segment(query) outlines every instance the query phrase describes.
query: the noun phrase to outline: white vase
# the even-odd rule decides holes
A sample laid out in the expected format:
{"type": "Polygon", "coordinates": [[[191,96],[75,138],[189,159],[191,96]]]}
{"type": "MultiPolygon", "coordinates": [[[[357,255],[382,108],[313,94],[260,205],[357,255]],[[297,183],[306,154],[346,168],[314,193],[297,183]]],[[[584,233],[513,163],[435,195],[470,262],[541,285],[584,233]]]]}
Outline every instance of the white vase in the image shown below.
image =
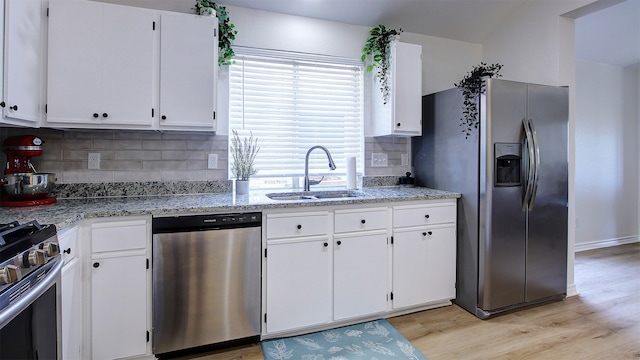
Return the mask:
{"type": "Polygon", "coordinates": [[[249,180],[235,180],[235,188],[236,194],[247,194],[249,191],[249,180]]]}

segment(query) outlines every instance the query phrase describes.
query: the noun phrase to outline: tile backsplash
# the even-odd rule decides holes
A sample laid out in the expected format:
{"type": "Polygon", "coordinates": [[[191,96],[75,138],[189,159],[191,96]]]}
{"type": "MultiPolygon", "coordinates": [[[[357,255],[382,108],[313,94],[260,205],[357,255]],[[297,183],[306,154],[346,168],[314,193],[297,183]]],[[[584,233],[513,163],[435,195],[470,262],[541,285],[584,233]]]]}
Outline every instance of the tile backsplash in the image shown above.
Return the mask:
{"type": "MultiPolygon", "coordinates": [[[[211,133],[187,132],[169,132],[106,130],[65,130],[16,128],[2,127],[0,133],[1,139],[11,136],[30,134],[39,136],[45,141],[43,156],[33,158],[32,162],[38,171],[56,173],[57,183],[161,182],[227,180],[228,136],[211,133]],[[100,170],[88,169],[87,160],[89,153],[100,153],[100,170]],[[207,159],[209,154],[216,154],[218,158],[218,169],[207,169],[207,159]]],[[[402,154],[410,155],[410,139],[394,137],[366,137],[365,142],[365,176],[399,176],[410,170],[410,165],[402,165],[402,154]],[[388,167],[371,167],[371,154],[383,152],[388,155],[388,167]]],[[[7,158],[2,154],[4,163],[7,158]]]]}

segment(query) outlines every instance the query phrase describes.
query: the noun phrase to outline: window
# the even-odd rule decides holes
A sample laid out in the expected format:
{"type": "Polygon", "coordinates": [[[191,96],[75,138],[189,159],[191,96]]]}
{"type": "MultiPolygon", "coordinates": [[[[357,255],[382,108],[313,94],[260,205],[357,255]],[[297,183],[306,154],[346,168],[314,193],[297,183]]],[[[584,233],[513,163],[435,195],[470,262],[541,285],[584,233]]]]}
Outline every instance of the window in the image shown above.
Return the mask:
{"type": "Polygon", "coordinates": [[[255,162],[258,173],[251,178],[251,188],[302,188],[306,152],[313,146],[322,145],[329,150],[337,167],[334,171],[330,171],[325,153],[318,148],[310,154],[309,175],[312,180],[318,180],[324,176],[321,186],[346,185],[346,157],[354,156],[359,167],[356,171],[360,176],[363,172],[363,66],[359,60],[267,50],[250,49],[239,47],[235,49],[235,63],[229,66],[229,129],[238,131],[241,138],[251,134],[258,139],[260,150],[255,162]]]}

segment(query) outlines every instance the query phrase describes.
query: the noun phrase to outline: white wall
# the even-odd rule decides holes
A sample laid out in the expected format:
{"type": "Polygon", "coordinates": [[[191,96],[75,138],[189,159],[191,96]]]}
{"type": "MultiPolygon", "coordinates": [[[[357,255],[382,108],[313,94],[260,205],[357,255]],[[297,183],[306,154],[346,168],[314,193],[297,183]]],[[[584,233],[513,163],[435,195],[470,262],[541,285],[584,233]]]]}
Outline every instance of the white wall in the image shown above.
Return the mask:
{"type": "Polygon", "coordinates": [[[638,240],[639,194],[640,190],[638,180],[638,123],[639,77],[637,68],[624,68],[603,64],[578,61],[576,77],[576,99],[577,103],[576,124],[576,249],[581,250],[638,240]]]}

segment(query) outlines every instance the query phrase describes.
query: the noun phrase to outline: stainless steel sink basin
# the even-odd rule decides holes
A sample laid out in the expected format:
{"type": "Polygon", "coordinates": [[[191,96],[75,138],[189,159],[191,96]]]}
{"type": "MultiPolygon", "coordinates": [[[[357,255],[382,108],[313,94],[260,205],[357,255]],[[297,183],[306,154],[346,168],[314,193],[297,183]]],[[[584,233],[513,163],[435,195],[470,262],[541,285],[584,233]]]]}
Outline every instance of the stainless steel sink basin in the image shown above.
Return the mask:
{"type": "Polygon", "coordinates": [[[354,198],[360,195],[355,191],[341,190],[339,191],[314,191],[304,192],[290,193],[271,193],[265,195],[272,200],[288,201],[311,200],[333,199],[346,198],[354,198]]]}

